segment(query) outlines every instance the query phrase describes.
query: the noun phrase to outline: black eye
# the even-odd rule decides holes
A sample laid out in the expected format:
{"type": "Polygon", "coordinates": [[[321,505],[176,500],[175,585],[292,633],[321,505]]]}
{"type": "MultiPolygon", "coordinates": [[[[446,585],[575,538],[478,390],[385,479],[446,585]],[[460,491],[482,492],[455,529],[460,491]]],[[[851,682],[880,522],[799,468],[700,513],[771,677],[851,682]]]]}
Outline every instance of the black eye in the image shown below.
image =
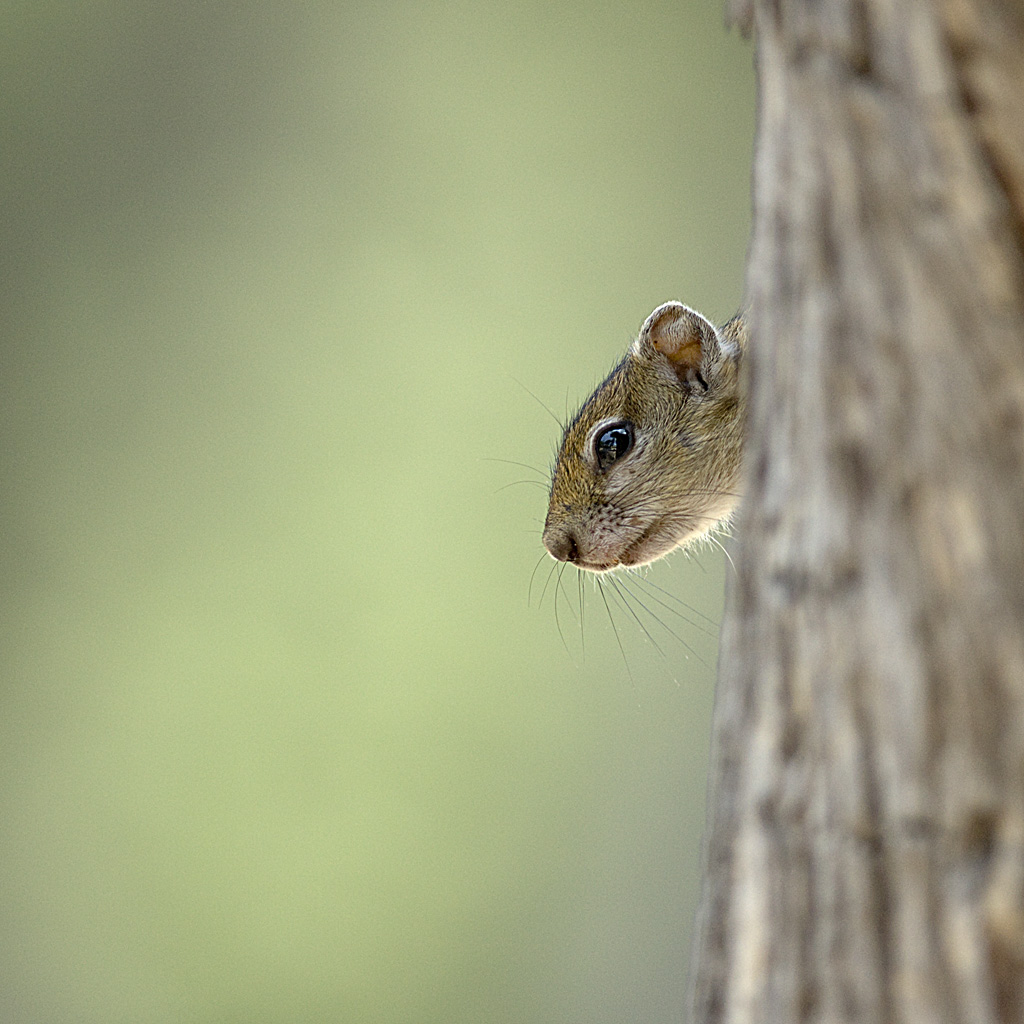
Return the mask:
{"type": "Polygon", "coordinates": [[[611,425],[605,429],[595,438],[594,447],[596,460],[600,471],[605,472],[614,462],[627,454],[633,445],[634,437],[631,424],[623,422],[611,425]]]}

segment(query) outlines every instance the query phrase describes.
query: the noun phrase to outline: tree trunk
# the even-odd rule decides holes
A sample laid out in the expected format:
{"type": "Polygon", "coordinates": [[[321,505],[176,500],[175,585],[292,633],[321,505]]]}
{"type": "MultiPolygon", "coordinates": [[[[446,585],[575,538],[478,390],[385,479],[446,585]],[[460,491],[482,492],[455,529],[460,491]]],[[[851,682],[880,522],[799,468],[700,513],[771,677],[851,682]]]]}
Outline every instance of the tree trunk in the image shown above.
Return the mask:
{"type": "Polygon", "coordinates": [[[760,100],[749,292],[747,488],[722,649],[716,708],[704,887],[691,978],[695,1024],[788,1024],[796,1021],[981,1023],[1024,1021],[1024,9],[1012,0],[753,0],[760,100]]]}

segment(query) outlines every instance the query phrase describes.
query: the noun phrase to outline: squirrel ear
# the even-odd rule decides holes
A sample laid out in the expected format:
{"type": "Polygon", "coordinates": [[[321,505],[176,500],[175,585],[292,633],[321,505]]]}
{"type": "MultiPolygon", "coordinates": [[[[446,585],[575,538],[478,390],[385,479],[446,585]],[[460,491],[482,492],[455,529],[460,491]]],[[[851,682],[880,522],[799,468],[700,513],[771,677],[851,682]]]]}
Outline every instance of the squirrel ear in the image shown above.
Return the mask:
{"type": "Polygon", "coordinates": [[[715,327],[699,313],[679,302],[674,301],[663,304],[653,311],[642,326],[636,345],[638,352],[649,346],[664,356],[681,383],[688,385],[699,383],[705,391],[708,387],[701,373],[701,367],[716,356],[719,340],[715,327]]]}

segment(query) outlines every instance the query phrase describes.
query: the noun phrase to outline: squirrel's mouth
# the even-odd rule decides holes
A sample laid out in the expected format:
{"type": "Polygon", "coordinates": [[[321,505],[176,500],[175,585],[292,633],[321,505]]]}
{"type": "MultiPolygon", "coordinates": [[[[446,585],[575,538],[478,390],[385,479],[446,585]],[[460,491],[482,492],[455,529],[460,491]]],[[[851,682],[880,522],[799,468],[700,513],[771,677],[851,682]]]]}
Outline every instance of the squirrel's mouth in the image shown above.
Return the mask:
{"type": "Polygon", "coordinates": [[[601,573],[613,570],[623,564],[622,562],[617,560],[603,563],[593,562],[580,559],[574,563],[577,568],[590,572],[601,573]]]}
{"type": "Polygon", "coordinates": [[[688,532],[681,537],[676,532],[673,516],[660,516],[644,527],[640,533],[620,548],[606,543],[569,559],[578,569],[596,573],[604,573],[620,568],[630,568],[650,563],[666,555],[688,536],[688,532]]]}
{"type": "MultiPolygon", "coordinates": [[[[601,561],[593,557],[582,557],[573,560],[577,568],[596,573],[608,572],[619,568],[640,565],[654,560],[667,550],[668,546],[662,543],[651,544],[652,537],[657,533],[662,520],[660,519],[647,526],[642,533],[618,552],[604,550],[599,553],[605,557],[601,561]]],[[[595,552],[588,552],[593,556],[595,552]]]]}
{"type": "Polygon", "coordinates": [[[572,560],[578,569],[599,573],[646,564],[655,560],[670,551],[676,544],[665,528],[667,517],[660,517],[646,526],[640,534],[617,552],[605,549],[598,552],[588,552],[589,557],[580,557],[572,560]]]}
{"type": "Polygon", "coordinates": [[[629,567],[647,564],[656,560],[669,552],[678,543],[669,530],[666,529],[667,517],[658,517],[632,543],[627,546],[619,557],[618,564],[629,567]]]}

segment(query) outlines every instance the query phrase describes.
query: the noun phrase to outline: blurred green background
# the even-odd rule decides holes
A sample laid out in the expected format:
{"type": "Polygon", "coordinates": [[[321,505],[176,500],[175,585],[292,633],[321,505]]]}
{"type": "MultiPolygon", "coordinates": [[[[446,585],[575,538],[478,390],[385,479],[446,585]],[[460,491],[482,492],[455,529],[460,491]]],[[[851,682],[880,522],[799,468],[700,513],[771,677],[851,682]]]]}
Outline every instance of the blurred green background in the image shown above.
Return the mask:
{"type": "MultiPolygon", "coordinates": [[[[753,114],[751,54],[713,3],[227,3],[37,2],[3,5],[0,51],[2,274],[2,613],[0,741],[0,1018],[2,1022],[661,1022],[680,1018],[697,879],[716,642],[699,617],[674,618],[671,598],[649,590],[647,604],[679,637],[637,608],[663,655],[611,598],[623,653],[592,585],[579,628],[575,571],[564,576],[556,626],[548,559],[537,570],[543,487],[558,427],[527,389],[562,416],[602,378],[653,306],[676,296],[723,320],[740,301],[753,114]]],[[[718,623],[724,575],[721,556],[709,550],[655,566],[647,578],[718,623]]]]}

